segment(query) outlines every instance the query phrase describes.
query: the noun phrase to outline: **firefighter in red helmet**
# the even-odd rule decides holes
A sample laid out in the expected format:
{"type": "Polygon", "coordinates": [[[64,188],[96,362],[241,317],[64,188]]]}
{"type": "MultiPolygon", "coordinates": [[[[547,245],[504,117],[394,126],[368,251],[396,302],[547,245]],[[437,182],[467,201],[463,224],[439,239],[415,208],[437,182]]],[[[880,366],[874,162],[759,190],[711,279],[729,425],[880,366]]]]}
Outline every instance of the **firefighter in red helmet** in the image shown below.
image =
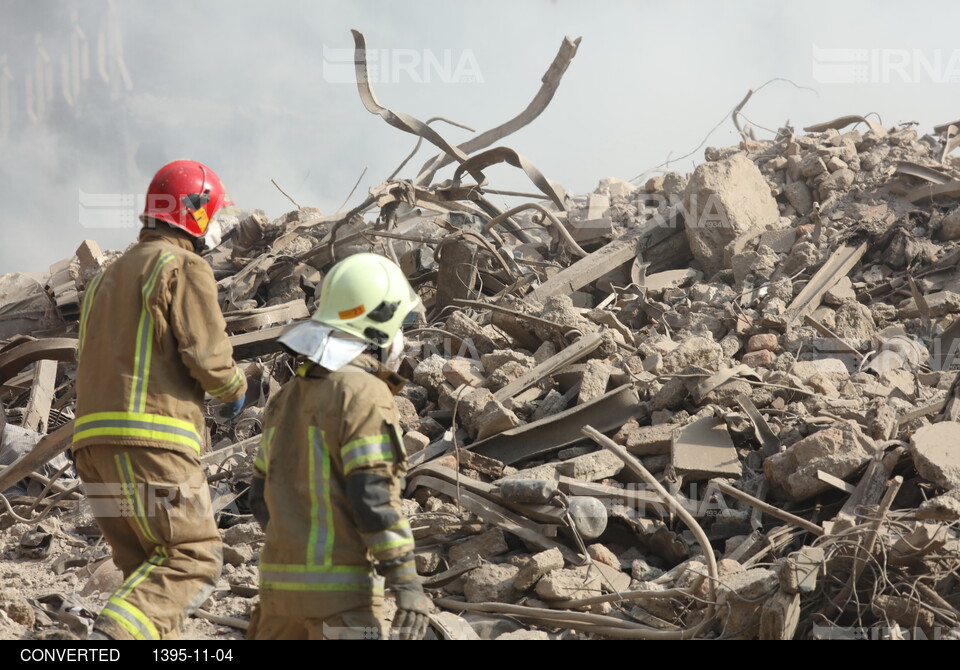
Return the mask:
{"type": "Polygon", "coordinates": [[[222,184],[213,170],[195,161],[179,160],[162,167],[149,186],[139,242],[90,282],[83,299],[78,343],[77,400],[73,453],[88,499],[124,581],[99,614],[91,638],[177,640],[182,619],[205,602],[219,578],[222,562],[222,547],[200,458],[205,430],[203,408],[205,392],[222,402],[224,416],[235,416],[243,406],[247,381],[234,361],[217,297],[217,289],[212,270],[194,250],[226,198],[222,184]]]}

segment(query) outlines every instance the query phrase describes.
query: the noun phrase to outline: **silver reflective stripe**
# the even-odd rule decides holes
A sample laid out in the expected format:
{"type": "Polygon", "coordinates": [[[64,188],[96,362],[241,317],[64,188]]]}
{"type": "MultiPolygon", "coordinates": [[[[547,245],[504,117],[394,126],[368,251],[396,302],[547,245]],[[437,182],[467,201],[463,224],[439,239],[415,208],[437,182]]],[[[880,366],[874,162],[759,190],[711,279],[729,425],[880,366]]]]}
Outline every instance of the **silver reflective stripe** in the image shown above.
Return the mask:
{"type": "Polygon", "coordinates": [[[142,294],[142,307],[140,321],[138,327],[138,340],[136,344],[135,358],[136,366],[135,374],[132,384],[132,390],[129,410],[143,412],[146,405],[146,391],[149,373],[150,359],[152,353],[153,321],[149,308],[149,299],[156,285],[158,276],[163,266],[174,258],[173,254],[165,253],[160,256],[155,263],[150,275],[141,290],[142,294]]]}
{"type": "Polygon", "coordinates": [[[196,432],[188,429],[151,422],[115,419],[111,420],[107,419],[101,419],[83,423],[79,432],[101,428],[129,428],[147,430],[154,432],[170,434],[188,438],[199,447],[200,441],[196,432]]]}
{"type": "Polygon", "coordinates": [[[94,299],[97,289],[103,277],[102,271],[92,281],[87,288],[84,298],[79,329],[78,348],[78,356],[82,354],[83,347],[85,342],[88,322],[94,299]]]}
{"type": "Polygon", "coordinates": [[[341,455],[344,466],[344,473],[348,474],[354,469],[361,464],[373,461],[391,461],[393,454],[390,439],[388,435],[373,436],[362,442],[358,441],[350,443],[341,449],[341,455]]]}
{"type": "Polygon", "coordinates": [[[133,470],[132,462],[128,453],[124,453],[115,455],[115,460],[127,500],[136,522],[140,527],[145,538],[155,544],[160,544],[152,532],[143,504],[133,470]]]}
{"type": "Polygon", "coordinates": [[[274,571],[262,568],[260,572],[262,583],[312,584],[350,585],[374,588],[378,584],[376,578],[368,573],[354,572],[330,572],[308,571],[298,572],[274,571]]]}
{"type": "Polygon", "coordinates": [[[413,545],[413,537],[412,532],[407,521],[403,520],[393,528],[371,534],[361,533],[363,539],[366,545],[371,552],[375,553],[402,546],[409,544],[413,545]]]}
{"type": "Polygon", "coordinates": [[[308,437],[312,446],[309,459],[310,474],[313,485],[310,492],[311,500],[311,524],[306,563],[310,565],[328,565],[332,563],[332,557],[334,536],[333,511],[330,499],[330,488],[328,484],[330,476],[330,459],[324,443],[323,431],[313,425],[308,428],[308,437]]]}
{"type": "MultiPolygon", "coordinates": [[[[106,615],[110,618],[119,619],[128,624],[125,628],[138,639],[149,640],[158,640],[160,639],[156,632],[142,622],[130,611],[114,602],[108,602],[101,612],[100,616],[106,615]]],[[[133,606],[126,603],[129,607],[133,606]]]]}

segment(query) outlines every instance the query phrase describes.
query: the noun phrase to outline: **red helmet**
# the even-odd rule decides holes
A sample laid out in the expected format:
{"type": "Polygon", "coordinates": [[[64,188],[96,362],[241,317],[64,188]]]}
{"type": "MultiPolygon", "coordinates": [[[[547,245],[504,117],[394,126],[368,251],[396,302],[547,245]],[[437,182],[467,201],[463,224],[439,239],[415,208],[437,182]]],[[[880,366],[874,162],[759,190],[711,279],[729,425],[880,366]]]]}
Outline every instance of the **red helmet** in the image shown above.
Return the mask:
{"type": "Polygon", "coordinates": [[[145,224],[148,217],[163,221],[185,231],[195,237],[203,236],[210,221],[225,202],[225,191],[219,178],[212,170],[201,163],[189,160],[179,160],[167,164],[158,171],[150,184],[146,197],[146,204],[141,219],[145,224]]]}

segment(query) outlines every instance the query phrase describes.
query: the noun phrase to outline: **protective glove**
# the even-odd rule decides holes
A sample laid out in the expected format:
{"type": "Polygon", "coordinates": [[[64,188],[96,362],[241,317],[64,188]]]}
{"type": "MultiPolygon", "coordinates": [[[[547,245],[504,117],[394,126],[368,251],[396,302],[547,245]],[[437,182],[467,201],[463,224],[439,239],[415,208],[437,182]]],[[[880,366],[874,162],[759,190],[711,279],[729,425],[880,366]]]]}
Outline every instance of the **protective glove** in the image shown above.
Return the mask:
{"type": "Polygon", "coordinates": [[[243,395],[239,398],[231,403],[224,403],[219,410],[219,417],[227,419],[231,419],[237,416],[242,411],[245,400],[245,395],[243,395]]]}
{"type": "Polygon", "coordinates": [[[425,635],[429,622],[430,599],[426,596],[418,579],[391,586],[395,596],[398,609],[393,621],[393,625],[398,631],[400,640],[421,640],[425,635]]]}

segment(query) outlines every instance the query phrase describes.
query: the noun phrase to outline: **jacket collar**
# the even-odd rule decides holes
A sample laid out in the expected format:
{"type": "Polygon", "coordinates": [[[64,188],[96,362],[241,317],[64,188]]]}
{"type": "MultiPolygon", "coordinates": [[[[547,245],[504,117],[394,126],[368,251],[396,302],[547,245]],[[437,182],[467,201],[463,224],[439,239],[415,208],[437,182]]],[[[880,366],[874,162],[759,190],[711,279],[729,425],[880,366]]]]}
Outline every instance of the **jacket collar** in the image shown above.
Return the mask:
{"type": "Polygon", "coordinates": [[[188,234],[179,231],[164,223],[160,222],[153,227],[144,227],[139,234],[139,241],[144,242],[154,240],[162,240],[189,251],[195,251],[194,240],[188,234]]]}
{"type": "MultiPolygon", "coordinates": [[[[351,368],[364,371],[373,375],[385,383],[393,395],[397,395],[407,382],[405,378],[383,366],[373,355],[363,353],[346,366],[343,370],[351,368]]],[[[308,361],[299,366],[296,372],[298,376],[322,378],[327,376],[331,373],[321,366],[308,361]]]]}

